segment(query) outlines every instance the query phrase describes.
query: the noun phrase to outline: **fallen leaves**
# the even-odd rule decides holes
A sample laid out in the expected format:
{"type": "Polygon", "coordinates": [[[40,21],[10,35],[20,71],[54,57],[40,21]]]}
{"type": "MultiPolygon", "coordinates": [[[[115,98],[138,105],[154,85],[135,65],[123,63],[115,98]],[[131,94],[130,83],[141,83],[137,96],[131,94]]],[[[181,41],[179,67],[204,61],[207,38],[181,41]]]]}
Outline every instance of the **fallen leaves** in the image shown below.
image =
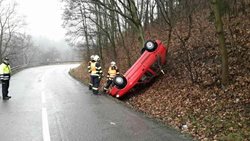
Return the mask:
{"type": "MultiPolygon", "coordinates": [[[[194,70],[198,73],[199,77],[198,85],[190,84],[190,78],[188,73],[180,58],[184,55],[178,48],[178,44],[174,40],[172,43],[175,48],[169,54],[168,59],[170,59],[165,70],[167,74],[161,77],[146,90],[142,93],[135,96],[127,101],[131,105],[145,113],[159,119],[163,122],[181,130],[189,133],[199,140],[203,141],[208,140],[220,140],[229,136],[234,133],[245,141],[250,138],[250,130],[248,126],[250,121],[249,117],[250,109],[250,73],[249,69],[250,63],[250,51],[248,30],[243,31],[243,28],[250,29],[250,25],[246,25],[242,23],[243,27],[239,23],[236,31],[234,34],[237,38],[236,43],[241,46],[231,46],[228,48],[229,54],[230,75],[232,83],[225,89],[220,88],[220,82],[219,78],[220,74],[220,61],[219,52],[216,44],[211,44],[211,42],[216,43],[216,39],[213,33],[213,28],[205,23],[202,25],[207,29],[202,31],[203,35],[192,33],[196,35],[188,44],[190,44],[189,49],[195,57],[192,66],[194,70]],[[196,52],[196,47],[203,48],[196,52]]],[[[136,93],[140,93],[139,89],[136,93]]]]}
{"type": "MultiPolygon", "coordinates": [[[[190,134],[195,138],[202,141],[212,141],[232,139],[239,139],[243,141],[250,139],[250,73],[250,29],[249,18],[245,17],[236,17],[230,22],[225,22],[226,42],[229,55],[229,67],[231,84],[225,88],[221,88],[220,83],[220,54],[217,45],[217,39],[215,35],[214,26],[208,21],[207,17],[209,13],[206,11],[197,15],[194,24],[195,29],[192,29],[192,36],[187,43],[187,47],[189,52],[193,58],[190,63],[193,70],[189,71],[186,66],[187,61],[182,57],[186,54],[180,48],[180,43],[174,32],[171,42],[167,58],[167,64],[163,70],[167,73],[157,78],[155,82],[143,87],[139,87],[134,91],[130,93],[131,97],[124,102],[150,116],[160,120],[165,123],[190,134]],[[190,74],[194,75],[197,82],[193,83],[190,79],[190,74]]],[[[130,47],[131,59],[133,63],[138,56],[138,46],[133,36],[128,35],[126,42],[130,47]]],[[[118,56],[118,66],[123,74],[128,69],[126,56],[124,54],[124,49],[117,50],[118,56]]],[[[150,26],[151,35],[156,36],[153,38],[166,39],[168,35],[160,25],[150,26]]],[[[84,64],[72,72],[80,79],[88,80],[87,72],[83,70],[84,64]]],[[[183,24],[179,30],[176,26],[175,32],[187,34],[187,30],[183,24]]],[[[112,59],[107,54],[103,62],[109,62],[112,59]]],[[[107,63],[103,70],[107,69],[108,63],[107,63]]]]}

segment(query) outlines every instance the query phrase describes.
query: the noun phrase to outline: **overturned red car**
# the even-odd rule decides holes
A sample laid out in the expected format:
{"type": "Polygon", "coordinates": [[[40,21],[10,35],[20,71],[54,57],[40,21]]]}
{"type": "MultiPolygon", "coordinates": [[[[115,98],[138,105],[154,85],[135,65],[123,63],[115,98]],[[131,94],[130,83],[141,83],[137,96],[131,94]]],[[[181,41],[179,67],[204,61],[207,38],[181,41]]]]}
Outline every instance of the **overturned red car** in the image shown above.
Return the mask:
{"type": "Polygon", "coordinates": [[[123,96],[124,95],[136,85],[142,83],[147,83],[151,81],[151,80],[162,72],[163,73],[162,67],[166,62],[166,55],[167,49],[160,40],[148,40],[145,44],[143,49],[142,50],[142,54],[138,60],[132,65],[124,75],[119,75],[115,77],[113,81],[114,85],[109,92],[109,94],[118,98],[123,96]]]}

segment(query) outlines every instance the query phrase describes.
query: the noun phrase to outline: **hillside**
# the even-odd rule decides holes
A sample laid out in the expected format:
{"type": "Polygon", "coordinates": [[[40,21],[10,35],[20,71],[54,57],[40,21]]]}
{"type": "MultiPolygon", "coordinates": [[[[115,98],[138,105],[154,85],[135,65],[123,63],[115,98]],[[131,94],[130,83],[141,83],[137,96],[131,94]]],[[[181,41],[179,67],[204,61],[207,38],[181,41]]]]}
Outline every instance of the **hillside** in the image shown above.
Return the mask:
{"type": "MultiPolygon", "coordinates": [[[[165,74],[157,78],[151,83],[143,87],[138,87],[132,92],[130,92],[126,98],[122,99],[126,104],[164,123],[172,126],[183,132],[191,134],[195,139],[203,141],[212,140],[235,141],[246,141],[250,140],[250,44],[250,17],[245,15],[234,17],[230,22],[224,21],[225,27],[227,49],[229,54],[230,85],[227,87],[222,87],[220,81],[220,55],[216,35],[213,24],[208,20],[209,12],[199,13],[204,16],[195,16],[191,31],[191,36],[185,43],[185,50],[177,34],[185,37],[188,33],[188,25],[184,25],[185,21],[177,23],[177,26],[173,29],[173,33],[167,57],[167,63],[164,67],[165,74]]],[[[146,34],[147,39],[159,39],[165,41],[168,35],[161,22],[155,22],[146,30],[146,34]]],[[[131,59],[133,62],[140,56],[140,50],[135,36],[128,34],[126,40],[127,46],[130,46],[131,59]]],[[[81,66],[72,70],[71,73],[75,77],[87,83],[88,77],[85,61],[81,66]]],[[[125,73],[128,68],[127,63],[127,59],[124,55],[124,50],[119,48],[117,51],[119,57],[117,63],[122,73],[125,73]]],[[[104,70],[107,70],[107,65],[111,60],[106,50],[103,51],[107,53],[101,63],[105,63],[104,70]]]]}

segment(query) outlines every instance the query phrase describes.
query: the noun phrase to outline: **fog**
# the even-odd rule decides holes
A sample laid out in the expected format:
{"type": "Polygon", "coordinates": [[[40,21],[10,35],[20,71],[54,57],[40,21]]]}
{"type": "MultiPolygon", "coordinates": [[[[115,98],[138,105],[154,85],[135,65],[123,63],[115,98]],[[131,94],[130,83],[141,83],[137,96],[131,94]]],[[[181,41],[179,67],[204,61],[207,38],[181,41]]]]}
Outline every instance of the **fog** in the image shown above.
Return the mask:
{"type": "Polygon", "coordinates": [[[40,52],[36,55],[37,56],[32,58],[38,61],[36,62],[47,63],[61,62],[76,61],[81,61],[81,53],[72,47],[71,47],[63,40],[56,40],[58,41],[51,40],[46,37],[41,37],[43,36],[37,37],[35,37],[33,36],[34,47],[35,49],[40,52]]]}
{"type": "Polygon", "coordinates": [[[4,24],[7,26],[1,26],[1,33],[2,37],[0,40],[0,58],[4,57],[6,56],[10,58],[11,65],[14,67],[19,66],[27,66],[56,63],[66,62],[73,61],[81,61],[81,53],[68,45],[64,40],[65,36],[65,31],[62,27],[63,22],[61,18],[62,15],[61,2],[57,0],[0,0],[0,21],[8,21],[8,24],[4,24]]]}
{"type": "Polygon", "coordinates": [[[82,60],[81,54],[83,54],[78,50],[77,50],[72,47],[68,46],[66,42],[64,40],[58,41],[54,41],[49,39],[45,37],[36,37],[28,36],[25,38],[26,39],[19,42],[13,42],[13,48],[10,48],[9,53],[11,55],[8,55],[10,59],[11,64],[13,67],[32,66],[45,65],[58,63],[73,62],[78,62],[82,60]]]}

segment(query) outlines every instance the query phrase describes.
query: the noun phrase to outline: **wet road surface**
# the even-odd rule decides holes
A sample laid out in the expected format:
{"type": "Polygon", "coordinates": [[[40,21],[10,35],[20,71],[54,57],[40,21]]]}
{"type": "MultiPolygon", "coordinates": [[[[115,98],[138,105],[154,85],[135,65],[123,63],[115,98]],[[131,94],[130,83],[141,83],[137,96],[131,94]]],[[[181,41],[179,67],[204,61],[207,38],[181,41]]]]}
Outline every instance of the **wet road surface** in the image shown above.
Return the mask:
{"type": "Polygon", "coordinates": [[[190,140],[172,129],[168,128],[163,125],[145,117],[143,114],[135,112],[112,98],[104,95],[98,96],[92,95],[88,88],[72,78],[68,74],[69,69],[77,66],[77,64],[72,65],[58,65],[37,67],[24,70],[14,75],[11,79],[9,93],[13,97],[8,101],[0,100],[0,141],[186,141],[190,140]]]}

